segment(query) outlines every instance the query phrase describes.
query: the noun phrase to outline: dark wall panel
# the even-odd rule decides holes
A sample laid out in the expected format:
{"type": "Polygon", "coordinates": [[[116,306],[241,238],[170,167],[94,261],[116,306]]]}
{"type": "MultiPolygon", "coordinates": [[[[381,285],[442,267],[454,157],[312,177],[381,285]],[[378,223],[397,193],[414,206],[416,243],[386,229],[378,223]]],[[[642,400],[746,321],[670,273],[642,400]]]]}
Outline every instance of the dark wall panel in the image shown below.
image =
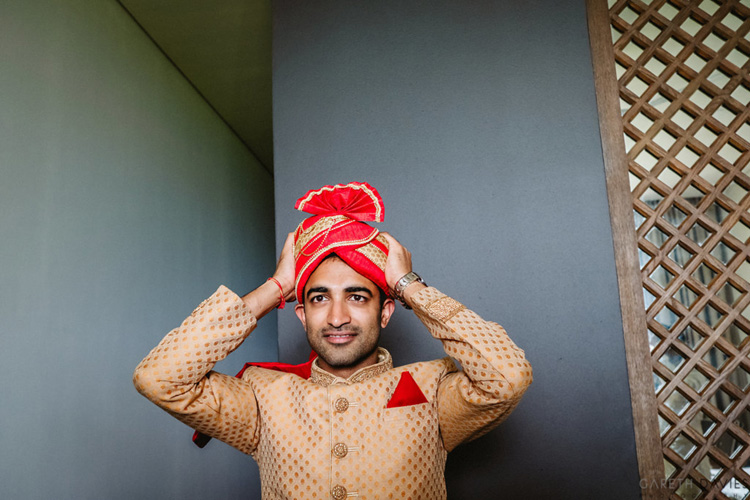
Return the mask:
{"type": "MultiPolygon", "coordinates": [[[[426,280],[483,315],[504,325],[532,362],[536,381],[515,414],[500,428],[479,441],[459,447],[448,459],[449,498],[638,498],[638,478],[611,235],[583,2],[533,1],[380,1],[324,0],[317,2],[274,1],[274,107],[277,246],[305,215],[293,210],[294,201],[309,189],[350,180],[366,180],[379,189],[385,201],[386,221],[383,225],[413,252],[415,268],[426,280]]],[[[383,340],[399,364],[442,356],[442,349],[407,310],[399,309],[383,340]]],[[[290,307],[279,316],[280,359],[302,362],[308,354],[303,332],[290,307]]]]}

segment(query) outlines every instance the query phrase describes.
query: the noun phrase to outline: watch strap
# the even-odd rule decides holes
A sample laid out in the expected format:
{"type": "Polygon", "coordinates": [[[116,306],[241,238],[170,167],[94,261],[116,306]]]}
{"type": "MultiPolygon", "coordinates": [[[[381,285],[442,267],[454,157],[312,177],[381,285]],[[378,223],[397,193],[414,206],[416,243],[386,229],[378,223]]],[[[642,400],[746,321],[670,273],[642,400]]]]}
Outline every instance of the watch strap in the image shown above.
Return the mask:
{"type": "Polygon", "coordinates": [[[411,271],[400,278],[393,289],[393,294],[395,298],[399,300],[406,309],[411,309],[411,307],[407,305],[404,299],[403,294],[404,290],[410,285],[416,282],[425,284],[420,276],[416,272],[411,271]]]}

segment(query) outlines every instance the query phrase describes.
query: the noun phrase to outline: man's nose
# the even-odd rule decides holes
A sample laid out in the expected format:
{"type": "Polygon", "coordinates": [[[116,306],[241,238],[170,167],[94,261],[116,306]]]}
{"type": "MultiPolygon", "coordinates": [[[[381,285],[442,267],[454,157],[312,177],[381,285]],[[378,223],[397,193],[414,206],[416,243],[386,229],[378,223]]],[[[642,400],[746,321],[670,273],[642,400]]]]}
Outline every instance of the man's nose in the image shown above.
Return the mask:
{"type": "Polygon", "coordinates": [[[333,299],[329,311],[328,321],[330,325],[337,328],[350,322],[350,317],[346,303],[346,301],[341,299],[333,299]]]}

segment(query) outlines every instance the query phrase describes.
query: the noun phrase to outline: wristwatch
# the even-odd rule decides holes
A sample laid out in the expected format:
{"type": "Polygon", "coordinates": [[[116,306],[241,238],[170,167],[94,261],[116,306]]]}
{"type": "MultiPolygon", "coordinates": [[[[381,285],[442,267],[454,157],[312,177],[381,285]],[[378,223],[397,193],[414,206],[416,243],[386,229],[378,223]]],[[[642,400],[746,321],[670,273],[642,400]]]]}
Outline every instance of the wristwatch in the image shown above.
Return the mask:
{"type": "Polygon", "coordinates": [[[403,297],[403,293],[406,288],[410,285],[415,282],[421,283],[425,284],[421,277],[417,274],[412,271],[400,278],[393,289],[393,293],[394,297],[402,303],[403,307],[407,309],[411,309],[411,307],[407,305],[403,297]]]}

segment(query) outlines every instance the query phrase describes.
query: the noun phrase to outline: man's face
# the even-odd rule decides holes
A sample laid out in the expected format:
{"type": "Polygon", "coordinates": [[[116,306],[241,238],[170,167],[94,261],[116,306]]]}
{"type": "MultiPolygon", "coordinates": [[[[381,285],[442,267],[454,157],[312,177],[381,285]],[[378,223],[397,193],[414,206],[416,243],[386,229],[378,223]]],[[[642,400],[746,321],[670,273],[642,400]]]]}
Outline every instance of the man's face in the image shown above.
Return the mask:
{"type": "Polygon", "coordinates": [[[307,333],[308,340],[313,350],[318,353],[321,367],[339,376],[347,377],[359,369],[376,362],[378,345],[381,328],[386,326],[395,307],[393,300],[387,298],[381,308],[379,290],[373,282],[358,273],[341,259],[334,257],[323,261],[310,276],[305,287],[304,302],[296,306],[295,310],[307,333]]]}

